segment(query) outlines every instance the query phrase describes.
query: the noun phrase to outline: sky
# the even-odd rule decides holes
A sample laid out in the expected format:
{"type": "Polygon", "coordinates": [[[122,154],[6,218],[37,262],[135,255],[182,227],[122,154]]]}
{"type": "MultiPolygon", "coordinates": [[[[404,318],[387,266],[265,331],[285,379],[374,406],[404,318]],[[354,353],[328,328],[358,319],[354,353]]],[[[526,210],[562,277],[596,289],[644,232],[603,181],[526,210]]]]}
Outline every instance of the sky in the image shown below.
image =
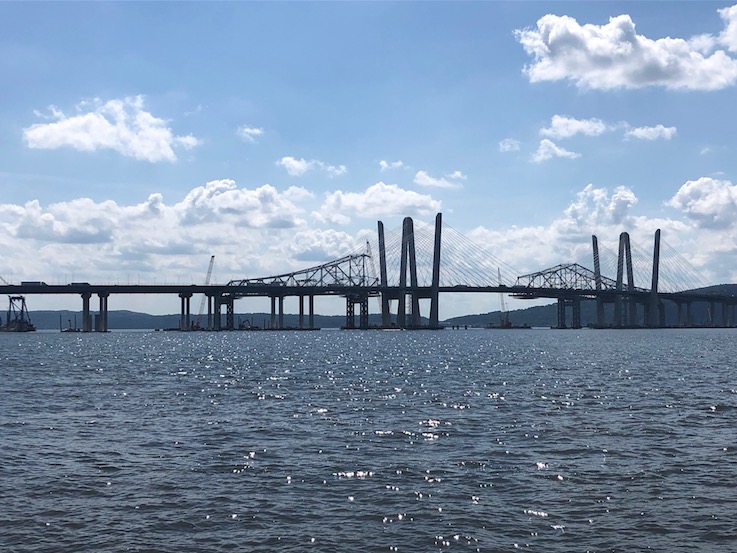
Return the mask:
{"type": "MultiPolygon", "coordinates": [[[[720,2],[512,2],[29,2],[0,2],[0,275],[7,281],[41,280],[50,283],[204,283],[210,256],[216,255],[212,283],[284,273],[313,266],[357,250],[382,220],[388,229],[399,228],[405,215],[429,225],[440,211],[445,223],[523,274],[590,256],[590,234],[612,243],[626,230],[634,242],[649,249],[655,229],[711,283],[737,282],[737,5],[720,2]]],[[[178,297],[110,299],[110,308],[177,313],[178,297]]],[[[441,318],[498,309],[498,300],[467,298],[441,304],[441,318]]],[[[81,308],[79,298],[32,297],[28,308],[81,308]]],[[[340,313],[343,305],[318,305],[318,311],[340,313]]],[[[509,300],[513,309],[527,306],[522,300],[509,300]]]]}

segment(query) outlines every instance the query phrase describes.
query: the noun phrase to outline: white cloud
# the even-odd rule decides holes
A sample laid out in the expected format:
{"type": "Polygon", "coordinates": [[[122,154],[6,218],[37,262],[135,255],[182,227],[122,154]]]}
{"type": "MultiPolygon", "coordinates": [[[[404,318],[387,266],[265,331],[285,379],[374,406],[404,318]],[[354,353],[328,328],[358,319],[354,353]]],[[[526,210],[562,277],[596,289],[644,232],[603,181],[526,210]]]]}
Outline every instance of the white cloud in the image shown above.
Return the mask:
{"type": "Polygon", "coordinates": [[[737,52],[737,5],[718,10],[720,17],[725,21],[725,28],[719,36],[719,42],[725,46],[731,52],[737,52]]]}
{"type": "Polygon", "coordinates": [[[76,115],[68,116],[54,106],[49,107],[50,116],[45,117],[52,122],[35,124],[23,129],[24,139],[29,148],[40,149],[55,149],[67,146],[80,151],[96,151],[102,149],[111,149],[125,156],[150,162],[173,161],[177,159],[174,149],[178,145],[190,150],[200,144],[200,140],[191,135],[176,136],[163,118],[158,118],[144,110],[144,97],[140,96],[111,100],[104,103],[98,99],[83,102],[78,105],[76,115]]]}
{"type": "Polygon", "coordinates": [[[457,180],[467,180],[467,175],[466,175],[460,171],[457,170],[445,176],[448,177],[446,178],[457,180]]]}
{"type": "Polygon", "coordinates": [[[647,126],[630,129],[625,134],[626,136],[643,140],[648,140],[653,141],[659,139],[669,140],[676,135],[677,130],[676,127],[666,127],[660,124],[653,126],[647,126]]]}
{"type": "Polygon", "coordinates": [[[338,191],[327,194],[324,202],[319,211],[312,214],[320,221],[338,224],[348,224],[351,220],[351,216],[366,217],[372,218],[381,216],[400,215],[410,216],[415,215],[420,215],[424,216],[438,212],[441,206],[441,202],[433,200],[431,196],[400,188],[396,185],[380,182],[359,193],[338,191]]]}
{"type": "Polygon", "coordinates": [[[384,160],[380,160],[379,163],[382,172],[388,170],[402,168],[405,164],[400,160],[392,162],[388,162],[384,160]]]}
{"type": "Polygon", "coordinates": [[[275,163],[283,167],[290,176],[301,176],[312,170],[319,169],[325,172],[332,177],[342,176],[348,172],[346,165],[334,166],[318,160],[306,160],[302,158],[298,159],[291,156],[285,156],[275,163]]]}
{"type": "Polygon", "coordinates": [[[520,150],[520,143],[518,140],[511,138],[506,138],[499,142],[498,147],[499,145],[499,151],[503,153],[511,152],[515,152],[520,150]]]}
{"type": "Polygon", "coordinates": [[[666,204],[680,210],[700,227],[712,229],[725,229],[737,225],[737,185],[733,185],[730,181],[714,179],[709,177],[702,177],[696,180],[687,182],[681,186],[677,192],[666,204]]]}
{"type": "Polygon", "coordinates": [[[590,184],[577,194],[575,201],[571,203],[564,213],[565,217],[558,223],[560,228],[590,229],[619,227],[628,222],[629,211],[638,201],[633,191],[625,186],[617,187],[611,195],[606,188],[596,188],[590,184]]]}
{"type": "Polygon", "coordinates": [[[460,178],[465,179],[465,177],[458,171],[450,175],[446,175],[446,177],[437,178],[430,176],[428,172],[424,171],[418,171],[415,176],[413,182],[419,186],[443,188],[459,188],[463,185],[456,181],[460,178]]]}
{"type": "MultiPolygon", "coordinates": [[[[5,263],[12,267],[19,280],[54,279],[54,275],[77,275],[78,279],[94,282],[123,282],[132,277],[149,283],[156,279],[176,283],[179,278],[188,278],[191,270],[196,269],[198,282],[205,276],[198,265],[211,255],[217,255],[217,274],[226,279],[249,276],[266,276],[271,269],[279,271],[305,263],[288,256],[311,249],[316,252],[318,246],[291,246],[284,257],[269,260],[267,249],[290,244],[296,235],[310,230],[303,216],[305,204],[315,201],[313,195],[303,188],[292,187],[281,191],[268,184],[253,188],[239,188],[231,179],[210,182],[191,190],[176,202],[166,202],[161,194],[153,193],[142,203],[125,205],[109,200],[99,202],[85,198],[45,205],[35,199],[23,205],[0,204],[0,246],[3,250],[5,263]]],[[[323,251],[332,251],[324,240],[323,251]]]]}
{"type": "MultiPolygon", "coordinates": [[[[734,85],[737,80],[737,62],[721,50],[708,54],[708,48],[716,42],[703,35],[691,41],[668,37],[655,40],[636,34],[634,23],[628,14],[612,17],[606,25],[580,24],[572,17],[548,14],[538,20],[536,27],[515,31],[515,36],[525,50],[535,60],[523,70],[531,82],[571,80],[580,88],[602,89],[637,88],[649,86],[660,86],[671,89],[715,90],[734,85]]],[[[719,40],[733,50],[737,45],[735,23],[737,15],[732,7],[719,13],[728,25],[719,40]]]]}
{"type": "Polygon", "coordinates": [[[566,150],[547,139],[542,139],[537,150],[532,157],[532,162],[539,163],[558,157],[572,159],[580,158],[580,154],[566,150]]]}
{"type": "Polygon", "coordinates": [[[552,116],[550,127],[541,129],[539,134],[553,138],[568,138],[578,134],[583,134],[589,136],[598,136],[610,129],[604,122],[599,119],[578,119],[557,115],[552,116]]]}
{"type": "Polygon", "coordinates": [[[259,137],[263,136],[264,132],[262,128],[253,127],[249,127],[244,125],[238,128],[237,133],[240,138],[247,142],[252,143],[256,143],[259,137]]]}

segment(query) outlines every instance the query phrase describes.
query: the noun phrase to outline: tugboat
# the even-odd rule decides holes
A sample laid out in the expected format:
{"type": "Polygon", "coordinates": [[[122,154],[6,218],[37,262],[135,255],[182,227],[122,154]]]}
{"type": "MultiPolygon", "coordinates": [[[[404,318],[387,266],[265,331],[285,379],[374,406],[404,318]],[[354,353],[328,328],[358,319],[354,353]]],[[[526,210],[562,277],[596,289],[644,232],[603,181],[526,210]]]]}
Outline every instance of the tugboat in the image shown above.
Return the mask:
{"type": "Polygon", "coordinates": [[[9,296],[9,305],[6,320],[4,325],[0,324],[0,332],[26,332],[35,331],[36,327],[32,323],[29,317],[24,296],[9,296]]]}

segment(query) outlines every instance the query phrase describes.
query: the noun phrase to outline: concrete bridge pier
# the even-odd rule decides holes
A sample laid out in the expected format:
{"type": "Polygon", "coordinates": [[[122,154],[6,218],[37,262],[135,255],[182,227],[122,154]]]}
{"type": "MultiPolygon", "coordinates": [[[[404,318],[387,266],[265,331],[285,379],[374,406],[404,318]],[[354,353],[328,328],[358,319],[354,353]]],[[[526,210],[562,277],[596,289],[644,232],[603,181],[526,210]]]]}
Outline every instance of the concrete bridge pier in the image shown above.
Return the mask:
{"type": "Polygon", "coordinates": [[[227,330],[235,330],[234,311],[234,305],[235,297],[232,295],[218,295],[213,298],[214,302],[214,309],[212,325],[212,330],[216,331],[227,330]],[[225,327],[223,327],[222,318],[222,306],[226,305],[226,312],[225,327]]]}
{"type": "Polygon", "coordinates": [[[108,301],[109,293],[105,292],[98,293],[99,301],[99,313],[95,320],[95,332],[108,332],[108,301]]]}
{"type": "Polygon", "coordinates": [[[89,292],[85,292],[81,294],[83,303],[82,314],[82,328],[83,332],[91,332],[92,328],[91,322],[90,307],[90,299],[92,294],[89,292]]]}
{"type": "Polygon", "coordinates": [[[364,330],[369,328],[369,300],[368,295],[364,295],[358,296],[355,295],[346,297],[346,320],[345,329],[352,329],[359,328],[364,330]],[[359,326],[356,328],[355,321],[355,305],[359,305],[359,326]]]}
{"type": "Polygon", "coordinates": [[[210,331],[214,330],[213,321],[213,314],[214,296],[210,294],[207,294],[207,323],[206,330],[210,331]]]}
{"type": "Polygon", "coordinates": [[[581,300],[577,297],[572,298],[558,298],[557,303],[558,320],[556,328],[561,329],[569,328],[566,322],[567,307],[571,305],[572,317],[570,329],[579,329],[582,327],[581,322],[581,300]]]}
{"type": "Polygon", "coordinates": [[[180,322],[179,329],[182,331],[190,330],[191,318],[191,306],[190,306],[192,294],[190,293],[183,292],[179,294],[181,306],[180,311],[180,322]]]}
{"type": "Polygon", "coordinates": [[[308,322],[310,330],[315,328],[314,317],[314,295],[310,294],[308,297],[308,322]]]}
{"type": "Polygon", "coordinates": [[[224,298],[224,302],[226,305],[226,330],[231,330],[231,331],[235,329],[234,304],[235,297],[231,295],[229,295],[224,298]]]}

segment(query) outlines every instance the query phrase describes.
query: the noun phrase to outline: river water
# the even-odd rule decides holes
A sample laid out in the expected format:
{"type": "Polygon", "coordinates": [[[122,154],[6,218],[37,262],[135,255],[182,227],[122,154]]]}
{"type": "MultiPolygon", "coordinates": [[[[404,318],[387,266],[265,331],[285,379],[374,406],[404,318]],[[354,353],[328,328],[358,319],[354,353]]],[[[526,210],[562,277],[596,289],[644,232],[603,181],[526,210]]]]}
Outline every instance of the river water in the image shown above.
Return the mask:
{"type": "Polygon", "coordinates": [[[479,551],[737,551],[737,330],[550,331],[406,331],[352,331],[190,333],[152,332],[0,334],[0,550],[4,552],[193,552],[216,551],[354,552],[479,551]]]}

